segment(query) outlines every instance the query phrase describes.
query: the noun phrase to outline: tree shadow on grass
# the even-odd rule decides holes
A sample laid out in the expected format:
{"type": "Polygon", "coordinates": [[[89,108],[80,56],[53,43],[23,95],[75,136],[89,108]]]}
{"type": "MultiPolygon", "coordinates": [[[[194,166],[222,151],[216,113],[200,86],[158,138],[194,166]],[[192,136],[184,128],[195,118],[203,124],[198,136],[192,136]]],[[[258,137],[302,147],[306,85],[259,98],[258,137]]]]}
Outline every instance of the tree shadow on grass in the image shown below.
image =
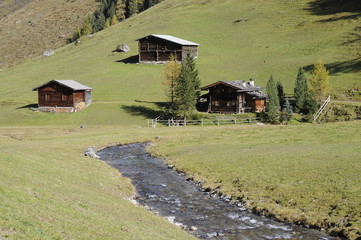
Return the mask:
{"type": "Polygon", "coordinates": [[[314,0],[310,2],[309,3],[309,7],[304,10],[309,10],[312,14],[317,15],[329,15],[343,12],[356,13],[358,13],[354,15],[359,15],[361,12],[361,7],[360,0],[314,0]]]}
{"type": "MultiPolygon", "coordinates": [[[[361,57],[348,61],[342,61],[326,64],[325,65],[331,76],[332,75],[338,75],[344,73],[354,73],[361,72],[361,57]]],[[[311,72],[313,69],[314,64],[312,64],[304,67],[304,70],[307,71],[311,72]]]]}
{"type": "Polygon", "coordinates": [[[167,106],[167,103],[163,102],[155,102],[137,101],[136,99],[136,102],[151,103],[156,105],[156,108],[152,108],[147,106],[141,105],[134,105],[128,106],[130,105],[125,105],[121,106],[122,109],[128,113],[133,116],[143,116],[149,119],[153,119],[163,115],[165,114],[163,108],[167,106]]]}
{"type": "Polygon", "coordinates": [[[128,64],[134,64],[139,63],[139,55],[135,55],[119,60],[116,61],[116,62],[128,64]]]}
{"type": "Polygon", "coordinates": [[[17,108],[15,109],[19,109],[30,108],[28,109],[33,108],[37,108],[38,106],[38,104],[27,104],[29,105],[25,105],[17,108]]]}

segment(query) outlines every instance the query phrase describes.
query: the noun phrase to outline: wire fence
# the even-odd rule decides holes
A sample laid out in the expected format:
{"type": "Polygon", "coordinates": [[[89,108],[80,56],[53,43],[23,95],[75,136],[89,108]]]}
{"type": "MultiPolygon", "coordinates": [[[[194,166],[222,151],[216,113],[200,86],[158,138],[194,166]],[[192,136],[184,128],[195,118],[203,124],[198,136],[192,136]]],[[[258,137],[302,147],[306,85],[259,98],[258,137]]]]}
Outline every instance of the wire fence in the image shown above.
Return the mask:
{"type": "Polygon", "coordinates": [[[248,124],[260,122],[260,118],[252,117],[248,118],[237,119],[235,118],[223,119],[225,118],[219,119],[202,119],[198,120],[176,119],[172,119],[162,120],[158,118],[154,119],[148,119],[147,122],[148,127],[151,127],[156,128],[158,124],[159,125],[173,127],[182,126],[197,125],[195,126],[215,125],[238,124],[243,124],[248,123],[248,124]]]}

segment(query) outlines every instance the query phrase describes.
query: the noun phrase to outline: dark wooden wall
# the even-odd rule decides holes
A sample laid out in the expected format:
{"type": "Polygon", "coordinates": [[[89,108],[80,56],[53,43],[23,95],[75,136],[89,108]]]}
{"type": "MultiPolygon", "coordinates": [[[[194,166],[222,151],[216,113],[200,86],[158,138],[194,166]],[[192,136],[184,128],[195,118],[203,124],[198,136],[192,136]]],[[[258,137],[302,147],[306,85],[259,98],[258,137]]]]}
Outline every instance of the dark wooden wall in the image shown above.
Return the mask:
{"type": "Polygon", "coordinates": [[[75,102],[84,102],[85,100],[85,96],[84,91],[79,91],[75,92],[72,90],[68,88],[54,83],[51,83],[45,86],[44,86],[38,90],[38,103],[39,107],[73,107],[75,102]]]}
{"type": "Polygon", "coordinates": [[[153,62],[151,61],[157,62],[162,61],[162,62],[170,60],[170,55],[173,54],[176,58],[177,61],[182,61],[183,57],[186,53],[185,54],[185,49],[190,52],[196,57],[198,56],[197,46],[185,46],[158,38],[154,37],[148,37],[139,40],[139,61],[142,62],[153,62]]]}

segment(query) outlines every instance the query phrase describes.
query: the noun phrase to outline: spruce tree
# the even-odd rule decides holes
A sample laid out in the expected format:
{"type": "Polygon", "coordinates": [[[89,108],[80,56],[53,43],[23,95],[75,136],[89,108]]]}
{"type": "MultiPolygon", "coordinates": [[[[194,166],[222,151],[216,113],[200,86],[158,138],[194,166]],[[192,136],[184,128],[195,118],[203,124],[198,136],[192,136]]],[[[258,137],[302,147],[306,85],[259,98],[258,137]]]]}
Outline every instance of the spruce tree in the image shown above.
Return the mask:
{"type": "Polygon", "coordinates": [[[328,75],[329,73],[324,65],[321,60],[317,60],[314,65],[314,70],[313,70],[311,79],[309,81],[310,85],[310,89],[312,93],[315,97],[318,102],[321,102],[324,97],[328,94],[329,88],[329,84],[328,75]]]}
{"type": "Polygon", "coordinates": [[[282,109],[283,109],[283,108],[285,101],[285,96],[284,89],[282,83],[278,81],[277,84],[277,91],[280,105],[282,109]]]}
{"type": "Polygon", "coordinates": [[[291,105],[288,100],[287,98],[284,102],[283,109],[280,116],[280,119],[282,123],[286,124],[292,119],[293,111],[291,105]]]}
{"type": "Polygon", "coordinates": [[[273,77],[272,75],[267,83],[266,90],[268,96],[267,113],[268,120],[272,123],[278,123],[279,119],[280,110],[280,106],[278,94],[277,86],[276,82],[273,77]]]}
{"type": "Polygon", "coordinates": [[[97,10],[95,14],[95,18],[93,26],[93,31],[94,33],[102,30],[105,28],[106,20],[104,15],[102,11],[98,10],[97,10]]]}
{"type": "Polygon", "coordinates": [[[295,98],[295,112],[302,112],[305,106],[305,103],[308,90],[307,78],[306,77],[303,68],[300,68],[298,72],[295,84],[294,92],[295,98]]]}
{"type": "Polygon", "coordinates": [[[138,12],[138,8],[137,1],[135,0],[127,0],[126,8],[127,16],[130,17],[137,13],[138,12]]]}
{"type": "Polygon", "coordinates": [[[197,99],[199,95],[200,80],[198,76],[198,71],[195,64],[194,58],[188,53],[181,65],[180,72],[175,89],[174,104],[175,113],[179,116],[184,117],[191,115],[195,110],[197,99]]]}

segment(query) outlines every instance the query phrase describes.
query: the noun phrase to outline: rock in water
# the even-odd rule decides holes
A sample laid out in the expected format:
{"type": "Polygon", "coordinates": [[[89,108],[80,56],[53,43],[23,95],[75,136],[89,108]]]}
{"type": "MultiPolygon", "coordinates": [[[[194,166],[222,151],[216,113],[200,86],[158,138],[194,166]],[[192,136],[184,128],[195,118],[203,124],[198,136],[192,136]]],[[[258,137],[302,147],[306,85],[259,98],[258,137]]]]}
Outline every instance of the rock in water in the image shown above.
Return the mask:
{"type": "Polygon", "coordinates": [[[96,153],[96,150],[93,148],[89,148],[85,151],[84,155],[90,157],[97,159],[101,159],[100,158],[96,153]]]}
{"type": "Polygon", "coordinates": [[[130,50],[130,49],[126,44],[122,43],[122,44],[117,45],[116,50],[118,52],[129,52],[130,50]]]}

